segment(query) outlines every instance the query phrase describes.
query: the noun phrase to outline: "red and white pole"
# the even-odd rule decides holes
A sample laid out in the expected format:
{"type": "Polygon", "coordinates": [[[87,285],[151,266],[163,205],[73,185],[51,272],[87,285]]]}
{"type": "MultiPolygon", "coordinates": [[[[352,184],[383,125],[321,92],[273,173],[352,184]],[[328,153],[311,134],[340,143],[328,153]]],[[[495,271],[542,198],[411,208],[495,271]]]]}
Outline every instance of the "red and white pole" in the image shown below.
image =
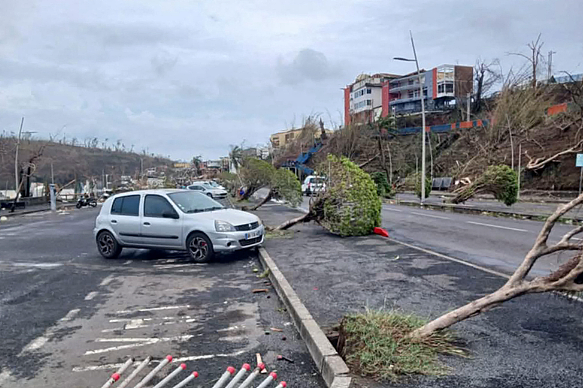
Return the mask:
{"type": "Polygon", "coordinates": [[[277,376],[278,375],[274,372],[269,373],[271,374],[256,388],[266,388],[272,381],[276,380],[277,376]]]}
{"type": "Polygon", "coordinates": [[[242,379],[245,374],[251,370],[251,366],[249,364],[245,363],[246,364],[243,364],[240,370],[225,388],[234,388],[235,385],[242,379]]]}
{"type": "Polygon", "coordinates": [[[153,357],[149,356],[144,360],[143,360],[129,376],[123,381],[120,384],[117,388],[125,388],[142,370],[148,365],[152,358],[153,357]]]}
{"type": "Polygon", "coordinates": [[[181,372],[186,369],[186,364],[182,363],[182,364],[166,377],[155,386],[154,388],[161,388],[165,385],[177,375],[181,372]]]}
{"type": "Polygon", "coordinates": [[[276,388],[285,388],[287,387],[287,383],[284,381],[281,382],[281,383],[276,386],[276,388]]]}
{"type": "Polygon", "coordinates": [[[112,374],[110,378],[108,380],[101,388],[107,388],[111,387],[114,383],[118,381],[122,373],[123,373],[133,364],[134,360],[134,359],[130,357],[116,372],[112,374]]]}
{"type": "Polygon", "coordinates": [[[195,371],[189,376],[179,383],[172,388],[181,388],[183,387],[191,381],[199,376],[198,372],[195,371]]]}
{"type": "Polygon", "coordinates": [[[232,366],[229,366],[212,388],[221,388],[232,375],[234,374],[235,370],[232,366]]]}
{"type": "Polygon", "coordinates": [[[166,358],[161,361],[158,366],[157,366],[147,375],[133,388],[141,388],[147,384],[162,368],[172,361],[173,357],[169,354],[166,358]]]}
{"type": "Polygon", "coordinates": [[[253,381],[261,371],[265,369],[265,365],[263,363],[259,363],[257,367],[244,381],[238,388],[245,388],[250,386],[253,381]]]}

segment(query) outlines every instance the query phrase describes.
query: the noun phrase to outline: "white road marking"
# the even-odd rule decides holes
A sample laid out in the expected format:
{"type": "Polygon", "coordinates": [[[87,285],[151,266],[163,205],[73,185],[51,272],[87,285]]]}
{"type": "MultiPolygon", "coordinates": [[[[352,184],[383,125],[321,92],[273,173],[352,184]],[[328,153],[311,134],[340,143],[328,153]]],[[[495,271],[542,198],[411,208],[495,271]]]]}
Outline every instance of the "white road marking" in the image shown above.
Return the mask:
{"type": "Polygon", "coordinates": [[[155,265],[152,267],[159,269],[172,269],[184,267],[189,267],[193,264],[171,264],[167,265],[155,265]]]}
{"type": "MultiPolygon", "coordinates": [[[[151,326],[162,326],[178,324],[187,323],[191,323],[196,322],[196,319],[189,319],[173,321],[165,321],[161,323],[150,325],[143,324],[146,319],[139,319],[137,320],[131,320],[129,324],[124,325],[126,326],[107,329],[102,330],[101,332],[104,333],[119,331],[126,330],[130,330],[150,327],[151,326]]],[[[170,319],[170,317],[163,317],[166,319],[170,319]]],[[[153,319],[148,319],[146,320],[150,321],[153,319]]]]}
{"type": "Polygon", "coordinates": [[[430,214],[424,213],[415,212],[411,212],[411,214],[413,214],[426,217],[441,219],[449,219],[448,217],[438,216],[430,214]]]}
{"type": "Polygon", "coordinates": [[[480,266],[469,262],[446,255],[427,249],[423,248],[410,244],[391,238],[387,240],[389,240],[394,242],[414,249],[423,252],[439,257],[461,264],[498,276],[499,276],[507,279],[511,277],[503,273],[480,266]]]}
{"type": "Polygon", "coordinates": [[[391,207],[383,207],[385,211],[386,210],[397,212],[403,212],[403,210],[399,210],[391,207]]]}
{"type": "Polygon", "coordinates": [[[156,338],[98,338],[94,341],[97,342],[150,342],[158,339],[156,338]]]}
{"type": "Polygon", "coordinates": [[[122,264],[124,265],[128,265],[132,263],[132,261],[131,260],[127,260],[127,261],[122,264]]]}
{"type": "Polygon", "coordinates": [[[53,268],[58,267],[64,265],[60,263],[34,263],[18,262],[14,262],[10,264],[14,265],[12,266],[24,267],[45,268],[53,268]]]}
{"type": "Polygon", "coordinates": [[[231,331],[239,329],[239,326],[231,326],[233,327],[228,327],[223,329],[219,329],[215,331],[219,332],[231,331]]]}
{"type": "Polygon", "coordinates": [[[23,351],[25,352],[37,350],[38,349],[48,342],[49,338],[45,336],[41,336],[35,339],[26,346],[23,351]]]}
{"type": "Polygon", "coordinates": [[[98,293],[97,291],[93,291],[89,293],[84,299],[87,301],[92,300],[96,295],[97,297],[98,293]]]}
{"type": "Polygon", "coordinates": [[[182,309],[192,307],[189,305],[179,305],[177,306],[167,306],[151,308],[147,308],[131,310],[121,310],[116,312],[116,314],[126,314],[140,312],[162,311],[163,310],[182,309]]]}
{"type": "Polygon", "coordinates": [[[100,286],[105,286],[109,284],[114,279],[113,275],[110,275],[105,278],[105,280],[104,278],[100,284],[100,286]]]}
{"type": "Polygon", "coordinates": [[[71,320],[79,313],[80,309],[73,309],[67,313],[65,317],[61,318],[60,321],[69,321],[71,320]]]}
{"type": "Polygon", "coordinates": [[[158,343],[163,342],[167,342],[174,341],[183,342],[188,340],[194,336],[192,335],[182,335],[184,336],[179,336],[160,338],[151,339],[150,341],[119,346],[94,350],[86,351],[83,355],[89,355],[105,353],[120,350],[134,348],[158,343]]]}
{"type": "MultiPolygon", "coordinates": [[[[194,361],[204,359],[209,359],[217,357],[235,357],[247,353],[246,351],[243,350],[232,353],[226,354],[216,354],[193,356],[188,356],[174,359],[172,363],[179,363],[189,361],[194,361]]],[[[124,363],[115,363],[113,364],[102,364],[93,366],[75,367],[71,370],[74,372],[101,371],[102,370],[112,370],[119,369],[124,363]]],[[[153,360],[152,363],[153,364],[159,363],[159,360],[153,360]]],[[[134,365],[140,364],[137,360],[134,365]]]]}
{"type": "Polygon", "coordinates": [[[4,371],[0,373],[0,386],[6,381],[10,379],[11,378],[11,374],[8,370],[4,370],[4,371]]]}
{"type": "Polygon", "coordinates": [[[517,228],[507,227],[496,225],[483,223],[471,221],[465,221],[468,223],[478,225],[485,226],[502,229],[517,231],[522,232],[528,232],[528,230],[522,229],[517,228]]]}

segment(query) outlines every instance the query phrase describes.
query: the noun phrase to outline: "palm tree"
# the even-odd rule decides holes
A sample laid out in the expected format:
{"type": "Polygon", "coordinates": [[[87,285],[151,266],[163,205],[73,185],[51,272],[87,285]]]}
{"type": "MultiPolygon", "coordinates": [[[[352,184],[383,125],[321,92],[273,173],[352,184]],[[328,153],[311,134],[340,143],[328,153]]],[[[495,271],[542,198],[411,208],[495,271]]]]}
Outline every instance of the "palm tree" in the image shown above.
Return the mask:
{"type": "Polygon", "coordinates": [[[230,145],[231,150],[229,153],[230,162],[234,169],[236,170],[240,167],[243,157],[243,150],[240,146],[236,146],[230,145]]]}

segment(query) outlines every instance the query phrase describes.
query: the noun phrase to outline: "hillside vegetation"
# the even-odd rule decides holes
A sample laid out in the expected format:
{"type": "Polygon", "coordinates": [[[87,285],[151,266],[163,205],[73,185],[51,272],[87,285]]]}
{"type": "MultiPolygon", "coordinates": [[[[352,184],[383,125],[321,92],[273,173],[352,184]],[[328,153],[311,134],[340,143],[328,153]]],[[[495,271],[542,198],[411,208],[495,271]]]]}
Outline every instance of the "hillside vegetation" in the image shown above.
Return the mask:
{"type": "MultiPolygon", "coordinates": [[[[51,176],[51,161],[53,165],[55,183],[61,185],[65,184],[76,178],[80,180],[95,178],[100,182],[103,173],[113,175],[114,179],[119,179],[121,175],[128,175],[134,177],[143,169],[145,172],[148,168],[163,166],[171,167],[173,162],[169,159],[158,156],[148,155],[144,153],[140,154],[119,149],[101,148],[94,146],[80,146],[40,140],[23,140],[20,147],[19,160],[20,167],[26,169],[29,161],[34,158],[34,171],[31,181],[50,182],[51,176]]],[[[9,189],[14,187],[14,162],[16,141],[15,137],[0,137],[0,188],[4,189],[7,185],[9,189]]]]}

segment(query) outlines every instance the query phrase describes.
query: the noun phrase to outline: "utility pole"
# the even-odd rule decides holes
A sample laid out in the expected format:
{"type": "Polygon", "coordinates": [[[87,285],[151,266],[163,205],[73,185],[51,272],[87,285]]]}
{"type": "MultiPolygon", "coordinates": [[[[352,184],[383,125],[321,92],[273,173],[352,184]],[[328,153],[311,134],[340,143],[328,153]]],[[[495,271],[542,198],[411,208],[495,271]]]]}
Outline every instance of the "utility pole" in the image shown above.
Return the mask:
{"type": "Polygon", "coordinates": [[[551,80],[550,79],[552,75],[552,60],[553,54],[557,52],[551,51],[548,52],[548,69],[547,80],[551,80]]]}
{"type": "Polygon", "coordinates": [[[517,200],[521,199],[520,198],[521,179],[521,143],[519,143],[519,147],[518,164],[518,174],[517,183],[518,187],[517,196],[517,200]]]}
{"type": "Polygon", "coordinates": [[[53,161],[51,161],[51,182],[54,186],[54,176],[53,161]]]}
{"type": "Polygon", "coordinates": [[[419,67],[417,55],[411,30],[410,31],[410,35],[418,76],[420,93],[422,113],[422,147],[421,180],[421,203],[424,203],[425,199],[425,194],[426,161],[426,123],[425,110],[423,88],[422,79],[419,67]]]}
{"type": "Polygon", "coordinates": [[[467,121],[471,121],[470,114],[471,97],[471,93],[469,91],[467,94],[467,121]]]}
{"type": "Polygon", "coordinates": [[[22,117],[19,131],[16,145],[15,158],[15,167],[14,165],[15,173],[15,183],[16,197],[18,197],[19,187],[19,177],[18,164],[19,148],[22,131],[24,121],[24,117],[22,117]]]}

